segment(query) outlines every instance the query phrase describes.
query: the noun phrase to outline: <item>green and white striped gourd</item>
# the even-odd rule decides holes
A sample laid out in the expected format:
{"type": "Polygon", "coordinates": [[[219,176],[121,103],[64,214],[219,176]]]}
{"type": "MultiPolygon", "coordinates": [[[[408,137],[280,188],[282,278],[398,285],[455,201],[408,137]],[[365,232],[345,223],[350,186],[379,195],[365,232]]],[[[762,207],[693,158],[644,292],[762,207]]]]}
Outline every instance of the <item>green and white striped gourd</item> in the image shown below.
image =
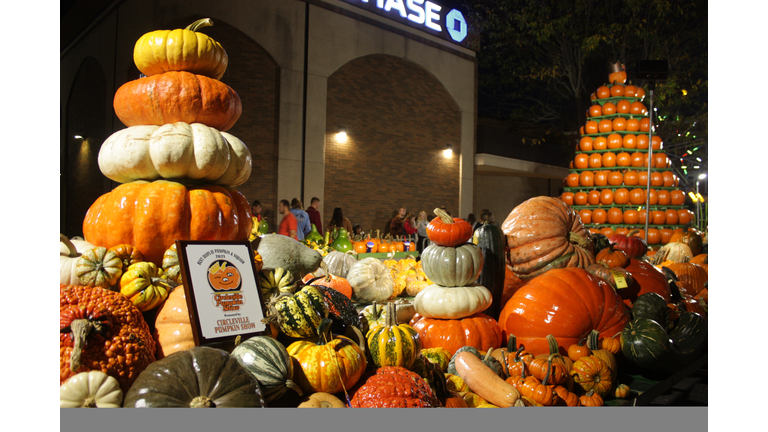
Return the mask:
{"type": "Polygon", "coordinates": [[[282,396],[289,389],[295,391],[300,395],[304,394],[297,384],[292,381],[293,375],[293,363],[284,345],[272,337],[262,336],[256,336],[248,339],[234,348],[232,354],[245,369],[258,380],[264,397],[267,402],[274,400],[282,396]]]}
{"type": "Polygon", "coordinates": [[[277,320],[279,329],[287,336],[295,338],[309,338],[318,336],[317,328],[323,318],[327,318],[329,312],[323,296],[316,288],[307,285],[294,294],[284,293],[270,300],[268,316],[268,320],[277,320]]]}

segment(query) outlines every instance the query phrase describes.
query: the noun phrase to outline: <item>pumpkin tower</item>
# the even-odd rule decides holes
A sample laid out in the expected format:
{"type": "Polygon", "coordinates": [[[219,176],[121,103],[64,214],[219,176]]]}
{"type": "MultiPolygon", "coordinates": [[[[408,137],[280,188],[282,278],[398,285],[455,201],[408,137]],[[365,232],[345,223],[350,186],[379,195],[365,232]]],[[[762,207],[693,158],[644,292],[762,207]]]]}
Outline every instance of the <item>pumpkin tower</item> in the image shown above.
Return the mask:
{"type": "Polygon", "coordinates": [[[692,220],[692,212],[684,207],[685,194],[679,187],[679,178],[671,169],[671,161],[663,151],[663,141],[660,136],[650,133],[650,115],[644,103],[645,89],[628,83],[626,71],[617,70],[609,74],[609,83],[601,86],[591,96],[592,103],[587,112],[587,121],[580,131],[581,136],[569,174],[564,180],[564,191],[560,198],[575,209],[591,232],[602,234],[609,238],[615,234],[645,236],[645,224],[648,217],[647,244],[655,248],[668,243],[674,232],[679,231],[692,220]]]}
{"type": "Polygon", "coordinates": [[[252,228],[250,206],[245,197],[234,188],[248,180],[251,172],[251,154],[243,141],[225,132],[235,124],[242,111],[240,98],[234,90],[219,80],[227,69],[228,57],[221,44],[197,30],[212,24],[211,19],[202,19],[184,29],[152,31],[142,36],[135,45],[134,62],[144,76],[126,83],[117,90],[113,101],[116,115],[128,127],[114,133],[103,143],[98,156],[99,168],[104,175],[122,185],[98,198],[91,206],[84,219],[83,232],[86,239],[95,245],[109,248],[121,244],[134,245],[147,261],[162,267],[164,253],[178,240],[247,240],[252,228]]]}

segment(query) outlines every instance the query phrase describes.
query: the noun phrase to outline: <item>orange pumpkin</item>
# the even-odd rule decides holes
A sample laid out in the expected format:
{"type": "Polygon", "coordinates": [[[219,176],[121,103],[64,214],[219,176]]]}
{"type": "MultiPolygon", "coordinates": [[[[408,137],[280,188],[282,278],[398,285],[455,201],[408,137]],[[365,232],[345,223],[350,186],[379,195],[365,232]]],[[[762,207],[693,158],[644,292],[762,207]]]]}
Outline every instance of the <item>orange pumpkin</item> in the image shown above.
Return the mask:
{"type": "Polygon", "coordinates": [[[588,194],[585,192],[581,191],[574,194],[574,203],[577,205],[586,205],[588,202],[588,194]]]}
{"type": "Polygon", "coordinates": [[[607,152],[602,154],[602,166],[605,167],[615,167],[617,162],[617,157],[615,153],[611,152],[607,152]]]}
{"type": "Polygon", "coordinates": [[[623,220],[623,213],[621,209],[617,207],[613,207],[608,210],[607,215],[607,219],[608,223],[613,225],[622,224],[623,220]]]}
{"type": "Polygon", "coordinates": [[[177,286],[168,296],[164,303],[158,308],[154,326],[153,337],[157,343],[156,352],[156,358],[159,360],[175,352],[185,350],[195,346],[195,343],[183,286],[177,286]]]}
{"type": "Polygon", "coordinates": [[[605,136],[602,136],[594,138],[593,143],[593,150],[605,150],[607,147],[607,140],[605,136]]]}
{"type": "Polygon", "coordinates": [[[608,178],[609,171],[603,170],[599,171],[595,171],[594,176],[594,185],[597,186],[607,186],[608,178]]]}
{"type": "Polygon", "coordinates": [[[601,208],[597,208],[592,211],[592,222],[596,224],[602,224],[606,222],[607,218],[607,213],[605,209],[601,208]]]}
{"type": "MultiPolygon", "coordinates": [[[[611,102],[607,102],[603,104],[602,109],[602,114],[605,115],[611,115],[616,114],[617,109],[615,104],[611,102]]],[[[602,119],[605,120],[607,119],[602,119]]]]}
{"type": "Polygon", "coordinates": [[[624,174],[624,185],[629,186],[633,186],[638,185],[639,180],[638,179],[638,172],[633,170],[627,170],[624,174]]]}
{"type": "Polygon", "coordinates": [[[596,134],[598,131],[598,122],[593,120],[588,120],[585,125],[585,130],[586,134],[596,134]]]}
{"type": "MultiPolygon", "coordinates": [[[[612,126],[612,121],[608,119],[602,119],[598,124],[598,131],[601,133],[605,133],[613,131],[612,126]]],[[[615,107],[614,105],[613,113],[615,113],[615,107]]],[[[604,106],[604,113],[605,111],[605,104],[604,106]]]]}
{"type": "Polygon", "coordinates": [[[629,189],[623,188],[617,188],[613,193],[613,200],[616,205],[626,205],[629,201],[629,189]]]}
{"type": "Polygon", "coordinates": [[[626,100],[621,100],[616,103],[616,105],[617,113],[621,113],[625,114],[629,113],[630,109],[630,102],[626,100]]]}
{"type": "Polygon", "coordinates": [[[206,185],[188,188],[180,183],[161,180],[152,182],[138,181],[123,184],[98,198],[91,206],[84,219],[83,232],[86,240],[95,245],[108,248],[121,244],[133,244],[147,260],[161,267],[163,254],[177,240],[247,240],[251,232],[252,218],[249,202],[241,193],[231,188],[213,185],[206,185]]]}
{"type": "Polygon", "coordinates": [[[560,199],[564,201],[565,203],[569,205],[573,205],[574,203],[574,193],[572,192],[563,192],[565,193],[561,194],[560,199]]]}
{"type": "MultiPolygon", "coordinates": [[[[620,84],[616,84],[610,87],[610,92],[612,97],[623,97],[625,93],[625,89],[624,85],[620,84]]],[[[626,71],[625,74],[626,76],[626,71]]]]}
{"type": "Polygon", "coordinates": [[[584,171],[579,174],[579,184],[577,185],[588,187],[594,186],[594,173],[590,171],[584,171]]]}
{"type": "Polygon", "coordinates": [[[575,156],[574,163],[574,168],[579,169],[584,169],[589,167],[589,155],[585,153],[580,153],[575,156]]]}
{"type": "Polygon", "coordinates": [[[622,117],[618,117],[613,119],[612,124],[612,130],[615,131],[625,131],[626,129],[626,121],[627,120],[622,117]]]}
{"type": "Polygon", "coordinates": [[[582,151],[590,151],[594,148],[592,146],[593,140],[593,138],[589,137],[581,137],[579,145],[579,149],[582,151]]]}
{"type": "Polygon", "coordinates": [[[184,71],[170,71],[126,82],[116,91],[113,104],[117,117],[128,127],[142,125],[161,125],[178,122],[193,123],[200,123],[220,131],[226,131],[234,125],[241,115],[242,105],[238,94],[229,86],[218,80],[184,71]]]}
{"type": "MultiPolygon", "coordinates": [[[[618,186],[623,184],[623,176],[621,172],[619,171],[611,171],[608,175],[608,185],[613,186],[618,186]]],[[[618,159],[618,154],[617,156],[617,161],[618,159]]]]}

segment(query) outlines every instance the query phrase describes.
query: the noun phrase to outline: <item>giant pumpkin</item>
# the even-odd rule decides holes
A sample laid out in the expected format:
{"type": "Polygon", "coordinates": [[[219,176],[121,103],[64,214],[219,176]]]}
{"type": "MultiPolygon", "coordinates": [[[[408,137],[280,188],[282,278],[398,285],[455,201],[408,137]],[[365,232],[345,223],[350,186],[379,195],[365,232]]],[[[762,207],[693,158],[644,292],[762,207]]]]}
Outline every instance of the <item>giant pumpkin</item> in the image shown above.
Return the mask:
{"type": "Polygon", "coordinates": [[[529,199],[513,209],[502,225],[502,230],[507,237],[507,262],[518,277],[524,280],[533,278],[553,268],[578,267],[585,268],[595,262],[594,247],[590,239],[590,233],[584,226],[580,217],[572,208],[559,199],[543,196],[529,199]]]}
{"type": "Polygon", "coordinates": [[[123,184],[98,198],[92,205],[84,218],[83,231],[86,240],[98,246],[111,247],[121,244],[133,244],[147,260],[161,267],[164,252],[177,240],[247,240],[252,226],[250,206],[243,194],[233,189],[214,185],[206,185],[188,188],[179,183],[162,180],[151,182],[139,181],[123,184]]]}
{"type": "Polygon", "coordinates": [[[547,335],[555,336],[562,355],[567,355],[567,349],[570,345],[577,344],[594,329],[600,332],[601,337],[612,337],[621,330],[629,320],[629,312],[612,287],[580,268],[552,269],[546,273],[531,280],[517,291],[506,304],[500,315],[499,322],[505,341],[511,335],[515,335],[517,342],[534,355],[550,353],[547,335]]]}

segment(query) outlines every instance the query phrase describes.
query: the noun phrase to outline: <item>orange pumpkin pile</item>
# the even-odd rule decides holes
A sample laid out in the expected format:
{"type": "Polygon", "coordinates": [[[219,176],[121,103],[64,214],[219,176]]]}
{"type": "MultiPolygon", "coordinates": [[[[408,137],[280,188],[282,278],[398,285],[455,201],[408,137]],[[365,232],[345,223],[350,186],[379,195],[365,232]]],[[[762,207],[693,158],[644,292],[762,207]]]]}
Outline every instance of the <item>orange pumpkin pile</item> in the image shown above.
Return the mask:
{"type": "Polygon", "coordinates": [[[663,151],[663,143],[660,136],[654,134],[649,142],[650,119],[643,101],[645,93],[642,88],[626,83],[626,72],[622,70],[609,74],[610,84],[602,86],[593,95],[592,104],[587,111],[587,122],[581,129],[582,137],[576,148],[576,155],[571,165],[571,172],[564,180],[565,191],[560,198],[575,209],[590,231],[610,237],[615,234],[625,235],[633,228],[644,228],[646,217],[649,223],[648,244],[653,245],[667,244],[671,236],[692,219],[692,212],[682,207],[685,203],[685,193],[678,188],[680,179],[671,169],[671,161],[663,151]],[[647,191],[649,163],[651,167],[650,182],[651,188],[647,191]],[[648,158],[649,146],[653,149],[652,161],[648,158]],[[646,205],[646,197],[651,209],[637,209],[646,205]]]}

